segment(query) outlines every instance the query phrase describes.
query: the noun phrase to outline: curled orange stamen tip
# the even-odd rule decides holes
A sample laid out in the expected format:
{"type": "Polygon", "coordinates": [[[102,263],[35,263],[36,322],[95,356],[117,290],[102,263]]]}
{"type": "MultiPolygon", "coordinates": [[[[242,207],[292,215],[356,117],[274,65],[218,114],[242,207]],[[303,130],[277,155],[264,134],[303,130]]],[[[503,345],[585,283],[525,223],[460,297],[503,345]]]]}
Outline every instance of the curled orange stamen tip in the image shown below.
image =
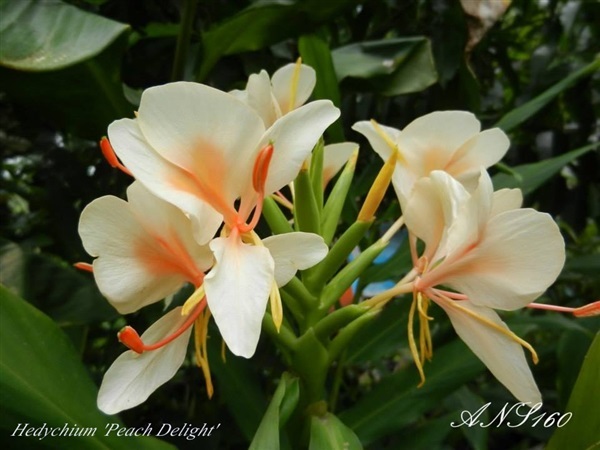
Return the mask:
{"type": "Polygon", "coordinates": [[[259,193],[264,193],[264,189],[268,173],[269,166],[273,154],[274,148],[271,143],[260,150],[255,161],[252,178],[253,186],[254,190],[259,193]]]}
{"type": "Polygon", "coordinates": [[[100,141],[99,144],[103,155],[111,167],[119,169],[128,175],[132,176],[131,172],[119,161],[109,140],[105,135],[100,141]]]}
{"type": "Polygon", "coordinates": [[[117,334],[118,340],[131,350],[139,354],[144,353],[145,346],[142,341],[138,333],[130,326],[126,326],[117,334]]]}
{"type": "Polygon", "coordinates": [[[110,142],[106,136],[101,138],[99,143],[103,155],[111,167],[117,168],[119,164],[118,160],[110,142]]]}
{"type": "Polygon", "coordinates": [[[78,262],[73,264],[73,266],[77,269],[88,272],[93,273],[93,267],[91,264],[83,262],[78,262]]]}
{"type": "Polygon", "coordinates": [[[578,308],[574,309],[573,314],[576,317],[588,317],[593,316],[600,315],[600,300],[592,303],[578,308]]]}

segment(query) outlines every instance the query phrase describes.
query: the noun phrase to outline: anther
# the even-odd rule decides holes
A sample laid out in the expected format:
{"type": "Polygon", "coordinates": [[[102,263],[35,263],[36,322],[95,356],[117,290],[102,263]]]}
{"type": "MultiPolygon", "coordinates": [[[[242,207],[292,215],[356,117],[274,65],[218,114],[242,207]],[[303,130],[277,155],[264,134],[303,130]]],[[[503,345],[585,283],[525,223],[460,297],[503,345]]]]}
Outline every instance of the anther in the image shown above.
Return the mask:
{"type": "Polygon", "coordinates": [[[102,152],[105,158],[111,167],[119,169],[128,175],[133,176],[129,170],[119,161],[110,142],[107,137],[102,137],[99,143],[102,152]]]}

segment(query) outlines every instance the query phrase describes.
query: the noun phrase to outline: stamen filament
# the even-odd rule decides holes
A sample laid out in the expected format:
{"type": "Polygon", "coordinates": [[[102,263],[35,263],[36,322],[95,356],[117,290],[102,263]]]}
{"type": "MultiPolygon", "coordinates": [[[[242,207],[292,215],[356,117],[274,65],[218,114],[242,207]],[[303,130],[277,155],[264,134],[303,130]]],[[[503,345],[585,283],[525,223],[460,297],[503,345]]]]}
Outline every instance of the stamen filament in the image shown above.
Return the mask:
{"type": "Polygon", "coordinates": [[[211,315],[210,310],[206,309],[204,313],[196,319],[194,333],[196,362],[201,369],[204,375],[208,399],[212,398],[214,391],[208,358],[207,351],[208,322],[211,315]]]}
{"type": "Polygon", "coordinates": [[[144,352],[158,349],[168,344],[177,338],[190,327],[206,307],[205,296],[203,302],[197,306],[195,310],[189,316],[186,320],[175,332],[156,343],[148,345],[143,343],[140,336],[132,327],[128,326],[124,327],[118,334],[118,340],[130,349],[139,354],[144,352]]]}
{"type": "Polygon", "coordinates": [[[408,335],[409,347],[414,361],[416,365],[419,372],[421,380],[417,387],[421,387],[425,381],[425,377],[423,367],[419,353],[416,344],[414,336],[414,330],[413,326],[415,310],[416,310],[417,297],[416,292],[413,291],[413,300],[410,308],[408,320],[408,335]]]}
{"type": "Polygon", "coordinates": [[[237,227],[241,233],[245,233],[254,229],[258,223],[262,212],[262,208],[264,200],[265,186],[268,174],[269,167],[272,157],[274,149],[273,145],[269,144],[259,151],[254,165],[252,177],[253,188],[258,195],[257,203],[254,210],[252,218],[249,224],[238,224],[237,227]]]}

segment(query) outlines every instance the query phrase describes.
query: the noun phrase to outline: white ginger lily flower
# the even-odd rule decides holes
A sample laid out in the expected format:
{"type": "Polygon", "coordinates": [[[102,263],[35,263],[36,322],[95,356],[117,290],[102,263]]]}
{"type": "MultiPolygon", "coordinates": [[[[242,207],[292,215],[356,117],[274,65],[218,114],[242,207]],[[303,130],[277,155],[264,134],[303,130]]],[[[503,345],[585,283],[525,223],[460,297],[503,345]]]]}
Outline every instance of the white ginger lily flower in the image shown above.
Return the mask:
{"type": "Polygon", "coordinates": [[[472,195],[445,171],[433,171],[429,177],[418,180],[407,203],[404,216],[411,236],[411,248],[414,266],[418,275],[414,283],[413,300],[409,316],[409,343],[423,382],[423,362],[431,357],[432,350],[427,311],[430,300],[442,307],[448,315],[458,335],[484,363],[496,378],[520,401],[536,403],[542,400],[525,358],[522,346],[530,350],[535,363],[538,357],[532,347],[509,330],[494,310],[514,310],[526,306],[538,297],[555,281],[563,266],[565,258],[564,242],[557,226],[549,215],[530,209],[521,209],[522,196],[521,191],[504,189],[494,193],[488,173],[482,169],[478,185],[472,195]],[[420,356],[413,334],[413,319],[417,310],[420,322],[420,356]],[[418,258],[416,252],[416,237],[425,243],[424,253],[418,258]],[[442,284],[453,291],[441,289],[442,284]]]}
{"type": "Polygon", "coordinates": [[[278,119],[303,105],[311,95],[316,83],[316,74],[313,68],[303,64],[299,58],[296,63],[286,65],[276,71],[270,79],[265,69],[257,74],[250,75],[245,90],[234,90],[229,93],[256,110],[263,120],[265,127],[269,127],[278,119]]]}
{"type": "Polygon", "coordinates": [[[332,178],[337,174],[350,158],[354,154],[358,152],[358,144],[351,142],[340,142],[342,143],[329,144],[324,147],[323,160],[323,186],[325,187],[332,178]]]}
{"type": "Polygon", "coordinates": [[[470,190],[476,187],[481,167],[487,168],[501,160],[509,148],[509,140],[503,131],[498,128],[481,131],[481,124],[473,114],[461,111],[442,111],[431,113],[416,119],[405,127],[402,131],[388,126],[381,125],[372,120],[357,122],[352,128],[366,137],[375,151],[385,162],[397,151],[397,160],[392,182],[403,209],[415,183],[422,177],[427,177],[433,170],[442,170],[453,176],[470,190]]]}
{"type": "MultiPolygon", "coordinates": [[[[214,256],[208,245],[199,245],[193,238],[191,221],[181,210],[153,195],[137,180],[127,190],[128,202],[112,196],[106,196],[95,200],[83,210],[78,228],[86,251],[95,257],[92,270],[100,291],[121,314],[131,313],[174,293],[187,281],[197,288],[201,287],[207,271],[213,266],[214,256]]],[[[205,308],[204,290],[200,288],[191,297],[186,311],[179,306],[149,327],[141,337],[130,327],[125,327],[119,334],[119,339],[131,349],[120,356],[106,372],[99,392],[98,405],[102,411],[112,414],[142,404],[153,391],[172,378],[185,359],[193,325],[195,329],[196,359],[206,378],[208,395],[212,396],[212,385],[206,352],[207,324],[210,314],[205,308]]],[[[291,233],[267,238],[262,242],[273,261],[275,279],[279,287],[285,284],[295,275],[296,270],[310,267],[324,257],[327,248],[320,237],[307,233],[291,233]]]]}
{"type": "Polygon", "coordinates": [[[121,314],[128,314],[175,293],[187,282],[199,287],[204,279],[204,274],[213,264],[213,255],[207,245],[201,246],[193,238],[191,222],[178,208],[154,196],[140,182],[134,182],[127,190],[128,202],[113,196],[105,196],[92,201],[82,212],[79,224],[79,231],[85,250],[94,257],[93,272],[99,290],[121,314]]]}
{"type": "MultiPolygon", "coordinates": [[[[205,293],[210,310],[227,345],[235,355],[251,357],[259,340],[262,319],[269,297],[275,325],[281,325],[281,302],[276,286],[291,280],[278,277],[274,254],[284,249],[286,264],[281,265],[295,270],[308,268],[323,258],[327,249],[321,237],[304,233],[292,233],[275,236],[261,241],[253,231],[259,219],[264,198],[292,181],[323,132],[340,114],[330,101],[315,101],[290,112],[266,129],[262,119],[254,110],[231,95],[197,83],[179,82],[148,89],[143,93],[137,119],[120,119],[109,126],[108,135],[115,152],[130,172],[154,194],[184,211],[192,221],[195,240],[202,245],[209,245],[216,261],[200,289],[205,293]],[[221,237],[212,239],[223,222],[221,237]],[[239,208],[234,208],[239,198],[239,208]]],[[[194,309],[203,296],[199,294],[184,304],[183,313],[187,314],[194,309]]]]}

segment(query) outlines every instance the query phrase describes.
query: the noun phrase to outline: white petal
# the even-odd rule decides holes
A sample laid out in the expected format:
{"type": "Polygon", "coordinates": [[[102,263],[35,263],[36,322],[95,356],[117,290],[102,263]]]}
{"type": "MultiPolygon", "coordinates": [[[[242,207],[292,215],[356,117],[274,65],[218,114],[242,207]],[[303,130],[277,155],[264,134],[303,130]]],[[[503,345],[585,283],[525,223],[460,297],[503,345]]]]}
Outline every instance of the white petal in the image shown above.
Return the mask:
{"type": "Polygon", "coordinates": [[[266,132],[261,141],[261,148],[272,142],[274,150],[268,172],[265,190],[267,194],[277,191],[291,182],[297,175],[303,163],[327,127],[339,117],[340,111],[329,100],[318,100],[310,103],[292,111],[281,118],[266,132]]]}
{"type": "Polygon", "coordinates": [[[344,143],[339,143],[327,145],[324,148],[323,173],[323,184],[326,185],[329,180],[331,180],[346,163],[354,152],[358,150],[358,144],[351,142],[342,142],[344,143]]]}
{"type": "Polygon", "coordinates": [[[212,238],[222,222],[222,215],[202,199],[202,194],[198,191],[197,182],[193,175],[170,163],[153,150],[146,141],[140,130],[136,120],[128,119],[121,119],[110,124],[108,130],[110,141],[118,156],[140,182],[155,195],[180,208],[191,216],[194,227],[195,237],[198,243],[205,244],[212,238]]]}
{"type": "MultiPolygon", "coordinates": [[[[190,335],[193,327],[189,327],[182,335],[163,347],[156,350],[145,352],[139,355],[129,350],[119,356],[105,374],[99,392],[97,401],[99,409],[108,414],[115,414],[123,410],[132,408],[142,403],[160,386],[172,378],[185,359],[190,335]]],[[[181,315],[181,308],[179,307],[164,316],[151,326],[141,337],[147,345],[158,341],[176,331],[185,321],[186,317],[181,315]]]]}
{"type": "MultiPolygon", "coordinates": [[[[447,155],[451,156],[461,146],[480,131],[480,123],[473,114],[462,111],[437,111],[416,119],[404,128],[398,138],[400,151],[420,156],[422,158],[427,156],[432,149],[439,156],[447,155]]],[[[425,162],[424,167],[434,163],[437,167],[431,167],[427,171],[444,168],[446,161],[439,160],[435,162],[425,162]]]]}
{"type": "Polygon", "coordinates": [[[381,135],[371,121],[358,121],[352,127],[352,129],[360,133],[366,137],[374,151],[385,161],[387,161],[391,155],[394,148],[390,147],[389,143],[392,143],[396,144],[400,134],[400,130],[380,124],[377,125],[381,130],[389,139],[387,140],[381,135]]]}
{"type": "Polygon", "coordinates": [[[494,216],[502,212],[514,209],[518,209],[522,206],[523,198],[522,191],[519,189],[501,189],[494,192],[493,196],[493,200],[492,209],[490,215],[494,216]]]}
{"type": "Polygon", "coordinates": [[[229,94],[201,84],[186,82],[177,82],[147,89],[142,96],[138,117],[139,126],[148,143],[162,156],[169,161],[183,168],[199,180],[230,202],[239,197],[251,176],[257,150],[256,145],[266,129],[259,115],[250,107],[229,94]]]}
{"type": "MultiPolygon", "coordinates": [[[[523,351],[522,346],[502,333],[481,322],[459,310],[454,308],[446,302],[439,302],[440,306],[446,311],[458,335],[501,383],[521,402],[531,402],[532,405],[541,402],[541,395],[534,380],[523,351]]],[[[508,329],[506,325],[493,310],[485,307],[479,307],[471,304],[467,301],[460,301],[459,304],[503,328],[508,329]]]]}
{"type": "Polygon", "coordinates": [[[266,71],[262,70],[259,74],[254,74],[250,75],[247,85],[247,104],[256,110],[263,120],[265,127],[269,127],[282,115],[277,101],[273,95],[271,85],[271,81],[266,71]]]}
{"type": "Polygon", "coordinates": [[[498,128],[494,128],[482,132],[472,137],[461,146],[454,154],[450,163],[445,169],[459,180],[461,174],[475,173],[479,173],[480,167],[487,168],[501,160],[506,153],[510,145],[510,141],[504,132],[498,128]]]}
{"type": "Polygon", "coordinates": [[[254,354],[259,338],[264,314],[274,278],[274,262],[267,248],[249,245],[241,242],[238,237],[232,235],[227,238],[216,238],[210,244],[216,260],[216,265],[206,277],[204,283],[208,304],[223,338],[229,348],[234,354],[248,358],[254,354]]]}
{"type": "Polygon", "coordinates": [[[130,208],[137,220],[145,229],[148,233],[162,241],[163,245],[167,245],[179,259],[188,264],[194,264],[200,272],[204,272],[210,268],[213,262],[212,253],[207,245],[200,245],[193,239],[193,229],[191,221],[182,211],[171,204],[153,195],[140,182],[134,182],[127,190],[127,194],[130,208]]]}
{"type": "Polygon", "coordinates": [[[518,209],[503,212],[491,218],[479,243],[459,261],[447,267],[448,272],[439,283],[445,283],[468,296],[474,304],[486,306],[496,309],[510,310],[522,307],[533,301],[540,295],[555,281],[562,269],[565,259],[564,242],[557,225],[549,215],[530,209],[518,209]]]}
{"type": "Polygon", "coordinates": [[[282,114],[286,114],[304,104],[310,96],[316,84],[316,73],[312,67],[302,64],[298,68],[297,64],[289,64],[275,71],[272,77],[272,81],[273,93],[280,107],[282,114]],[[293,96],[294,98],[293,104],[290,103],[293,96]]]}
{"type": "Polygon", "coordinates": [[[160,254],[156,253],[154,240],[143,228],[136,219],[126,202],[115,197],[106,196],[95,200],[82,211],[79,226],[79,232],[86,250],[90,255],[99,257],[93,263],[94,277],[100,291],[121,314],[130,313],[176,292],[186,281],[185,274],[176,271],[157,273],[158,267],[150,262],[161,260],[160,254]]]}
{"type": "Polygon", "coordinates": [[[294,276],[298,270],[303,270],[311,267],[318,263],[326,256],[328,249],[322,237],[312,233],[298,232],[287,233],[271,236],[263,240],[263,244],[268,248],[275,263],[275,279],[279,287],[283,286],[289,282],[294,276]]]}

